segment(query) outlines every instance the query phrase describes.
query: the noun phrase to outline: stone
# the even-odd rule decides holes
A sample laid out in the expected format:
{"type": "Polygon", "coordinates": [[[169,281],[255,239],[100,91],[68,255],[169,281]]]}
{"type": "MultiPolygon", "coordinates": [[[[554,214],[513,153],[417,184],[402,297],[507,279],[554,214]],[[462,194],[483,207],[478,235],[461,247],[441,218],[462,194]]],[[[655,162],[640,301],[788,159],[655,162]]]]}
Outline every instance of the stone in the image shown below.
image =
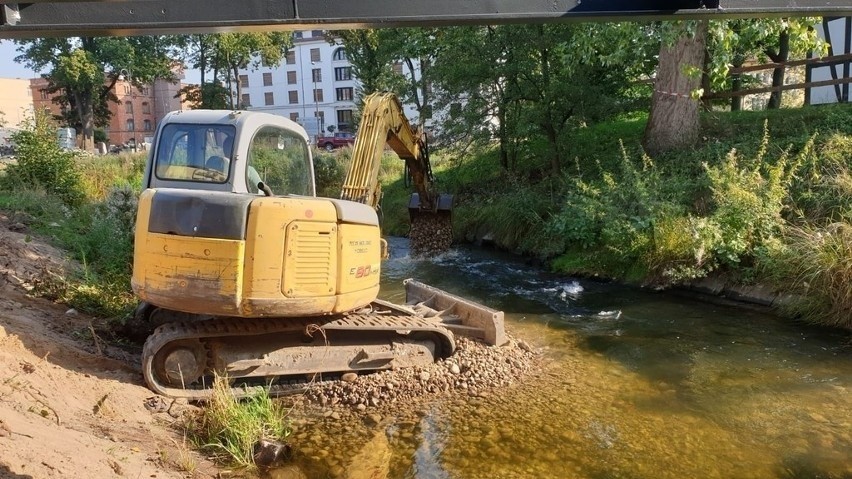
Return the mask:
{"type": "Polygon", "coordinates": [[[366,405],[362,403],[358,404],[357,403],[356,410],[363,412],[362,411],[366,410],[366,405]]]}
{"type": "Polygon", "coordinates": [[[518,342],[518,347],[524,351],[529,352],[533,352],[534,350],[531,345],[529,345],[526,341],[522,340],[521,340],[519,341],[518,342]]]}
{"type": "Polygon", "coordinates": [[[357,373],[349,372],[350,373],[346,373],[341,376],[341,380],[348,383],[352,383],[356,381],[358,377],[357,373]]]}
{"type": "Polygon", "coordinates": [[[460,374],[461,371],[459,366],[457,364],[453,363],[451,363],[449,369],[450,373],[454,375],[456,375],[460,374]]]}
{"type": "Polygon", "coordinates": [[[78,315],[78,311],[76,309],[72,308],[70,309],[68,309],[65,313],[66,316],[74,317],[78,315]]]}
{"type": "Polygon", "coordinates": [[[370,414],[365,417],[365,423],[369,426],[371,427],[376,426],[380,424],[382,420],[382,416],[378,414],[370,414]]]}
{"type": "Polygon", "coordinates": [[[424,371],[420,373],[419,378],[421,382],[426,382],[430,379],[430,375],[428,372],[424,371]]]}
{"type": "Polygon", "coordinates": [[[261,467],[270,467],[283,459],[289,449],[287,445],[276,441],[262,440],[254,445],[254,460],[257,465],[261,467]]]}

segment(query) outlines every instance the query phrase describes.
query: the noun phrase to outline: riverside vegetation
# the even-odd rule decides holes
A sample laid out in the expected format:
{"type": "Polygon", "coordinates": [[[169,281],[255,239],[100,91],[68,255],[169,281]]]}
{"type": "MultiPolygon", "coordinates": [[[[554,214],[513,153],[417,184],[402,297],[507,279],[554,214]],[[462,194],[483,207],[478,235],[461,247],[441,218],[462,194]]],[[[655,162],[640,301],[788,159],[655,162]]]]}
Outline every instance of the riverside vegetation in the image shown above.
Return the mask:
{"type": "MultiPolygon", "coordinates": [[[[433,156],[440,190],[457,195],[454,226],[458,240],[471,241],[487,237],[500,247],[542,259],[556,272],[601,276],[659,286],[670,286],[720,272],[742,281],[770,284],[804,298],[788,312],[827,325],[850,327],[852,294],[852,109],[842,106],[762,112],[716,113],[704,115],[704,140],[698,148],[652,157],[643,156],[638,144],[646,118],[636,114],[577,130],[564,146],[574,159],[574,167],[559,176],[549,176],[546,155],[538,155],[534,144],[511,172],[501,168],[497,152],[487,146],[461,152],[446,149],[433,156]]],[[[95,157],[56,148],[53,127],[46,118],[38,118],[17,134],[18,159],[0,171],[0,207],[21,229],[50,238],[83,266],[78,272],[45,273],[35,292],[108,320],[102,333],[117,332],[136,304],[129,287],[136,202],[145,161],[144,154],[95,157]]],[[[286,413],[262,396],[246,403],[223,401],[217,409],[230,417],[218,416],[216,408],[208,409],[186,425],[186,432],[197,444],[233,463],[250,464],[247,446],[224,452],[237,441],[253,445],[257,440],[221,436],[214,422],[234,423],[233,417],[263,419],[246,427],[256,435],[286,437],[287,427],[272,432],[268,423],[284,424],[286,413]]],[[[386,154],[380,174],[384,187],[383,228],[388,235],[407,233],[407,196],[401,160],[386,154]]],[[[318,195],[337,197],[350,153],[347,149],[333,154],[318,154],[315,159],[318,195]]]]}

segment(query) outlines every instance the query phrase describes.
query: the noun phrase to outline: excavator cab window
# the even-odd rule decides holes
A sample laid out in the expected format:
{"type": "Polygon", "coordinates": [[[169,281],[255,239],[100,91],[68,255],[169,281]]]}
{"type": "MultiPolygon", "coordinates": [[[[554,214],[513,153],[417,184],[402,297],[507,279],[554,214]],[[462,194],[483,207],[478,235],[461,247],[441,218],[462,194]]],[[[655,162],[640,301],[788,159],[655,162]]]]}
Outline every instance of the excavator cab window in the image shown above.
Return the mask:
{"type": "Polygon", "coordinates": [[[155,172],[158,179],[169,180],[224,183],[228,180],[235,132],[235,128],[230,125],[214,125],[180,124],[167,124],[163,129],[158,147],[155,172]]]}
{"type": "Polygon", "coordinates": [[[257,194],[262,194],[257,183],[261,181],[270,188],[275,195],[285,195],[289,194],[311,196],[315,193],[309,151],[307,144],[303,138],[294,133],[278,127],[267,126],[260,129],[252,139],[249,148],[246,174],[248,191],[257,194]]]}

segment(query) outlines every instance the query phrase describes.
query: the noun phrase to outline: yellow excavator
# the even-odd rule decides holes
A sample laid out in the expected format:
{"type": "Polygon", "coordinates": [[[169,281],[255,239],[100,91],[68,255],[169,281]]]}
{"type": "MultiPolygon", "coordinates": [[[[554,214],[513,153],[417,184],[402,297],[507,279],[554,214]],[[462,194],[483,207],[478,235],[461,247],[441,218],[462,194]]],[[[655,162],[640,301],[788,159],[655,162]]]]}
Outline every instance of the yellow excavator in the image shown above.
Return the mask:
{"type": "Polygon", "coordinates": [[[262,112],[202,110],[169,113],[158,127],[144,175],[136,225],[132,288],[142,302],[136,312],[137,320],[156,327],[145,342],[142,360],[144,378],[151,389],[166,396],[199,399],[209,397],[213,374],[227,375],[237,393],[245,384],[273,384],[274,388],[312,378],[427,364],[454,354],[456,334],[474,337],[493,345],[506,342],[502,313],[410,279],[405,281],[406,304],[394,304],[378,299],[382,243],[376,208],[380,194],[378,180],[379,162],[386,142],[406,161],[418,195],[412,207],[419,213],[447,216],[449,207],[432,189],[425,143],[404,117],[400,103],[392,94],[377,94],[366,98],[359,136],[340,199],[316,198],[311,150],[305,129],[288,119],[262,112]]]}

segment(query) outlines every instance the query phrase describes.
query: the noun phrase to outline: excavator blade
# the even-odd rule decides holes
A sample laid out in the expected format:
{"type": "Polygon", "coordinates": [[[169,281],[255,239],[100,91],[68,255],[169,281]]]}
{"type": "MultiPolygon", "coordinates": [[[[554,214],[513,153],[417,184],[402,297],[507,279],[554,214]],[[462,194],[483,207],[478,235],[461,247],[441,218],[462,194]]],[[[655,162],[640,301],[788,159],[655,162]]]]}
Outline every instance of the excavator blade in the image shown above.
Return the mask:
{"type": "Polygon", "coordinates": [[[412,279],[406,279],[404,283],[406,294],[406,305],[412,309],[416,315],[426,318],[435,318],[440,320],[440,324],[455,334],[480,340],[490,345],[502,345],[506,343],[507,339],[504,327],[504,313],[475,302],[460,297],[412,279]]]}

